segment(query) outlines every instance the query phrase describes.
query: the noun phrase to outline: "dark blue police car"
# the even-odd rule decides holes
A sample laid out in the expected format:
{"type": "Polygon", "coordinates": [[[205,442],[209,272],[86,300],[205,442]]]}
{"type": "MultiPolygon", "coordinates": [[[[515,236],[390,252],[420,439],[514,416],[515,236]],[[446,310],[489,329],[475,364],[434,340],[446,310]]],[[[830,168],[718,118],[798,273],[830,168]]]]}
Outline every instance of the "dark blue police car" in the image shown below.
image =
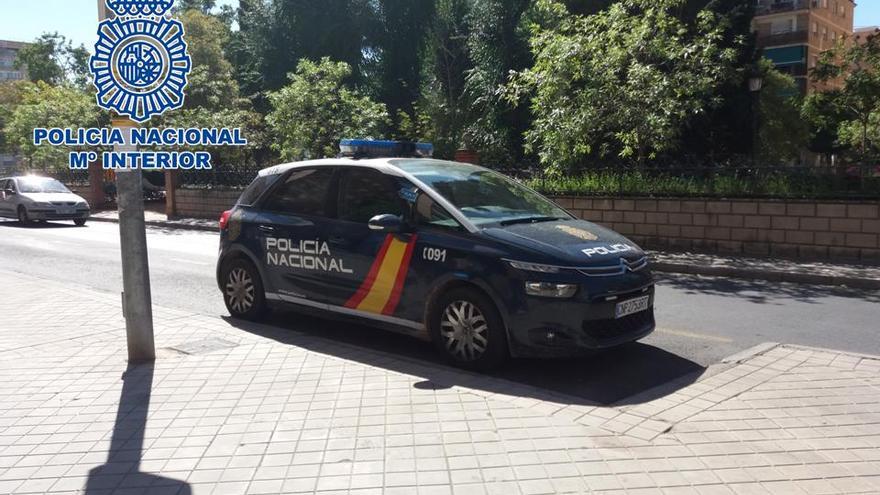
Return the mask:
{"type": "Polygon", "coordinates": [[[493,171],[473,165],[430,159],[431,146],[385,142],[343,141],[343,158],[286,164],[263,170],[233,208],[221,217],[222,239],[217,274],[227,307],[234,318],[259,319],[271,304],[281,303],[327,315],[350,317],[430,340],[457,365],[475,369],[491,368],[509,356],[534,357],[570,356],[639,340],[654,331],[654,284],[645,253],[632,242],[608,229],[580,220],[532,190],[493,171]],[[395,158],[367,158],[378,154],[395,158]]]}

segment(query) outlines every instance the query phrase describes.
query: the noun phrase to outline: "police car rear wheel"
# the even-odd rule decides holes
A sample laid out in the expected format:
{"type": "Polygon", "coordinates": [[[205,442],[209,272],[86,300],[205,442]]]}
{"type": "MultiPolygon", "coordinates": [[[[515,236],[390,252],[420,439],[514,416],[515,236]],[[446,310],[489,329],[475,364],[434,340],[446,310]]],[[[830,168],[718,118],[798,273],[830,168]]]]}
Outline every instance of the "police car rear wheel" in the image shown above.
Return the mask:
{"type": "Polygon", "coordinates": [[[238,260],[231,263],[225,272],[224,300],[227,308],[233,317],[251,320],[259,319],[265,313],[266,303],[262,284],[258,273],[251,263],[242,260],[238,260]]]}
{"type": "Polygon", "coordinates": [[[432,320],[432,332],[435,345],[442,350],[454,364],[466,368],[482,370],[498,366],[508,357],[507,344],[502,321],[494,305],[487,297],[475,290],[467,288],[453,290],[442,296],[437,302],[432,320]]]}

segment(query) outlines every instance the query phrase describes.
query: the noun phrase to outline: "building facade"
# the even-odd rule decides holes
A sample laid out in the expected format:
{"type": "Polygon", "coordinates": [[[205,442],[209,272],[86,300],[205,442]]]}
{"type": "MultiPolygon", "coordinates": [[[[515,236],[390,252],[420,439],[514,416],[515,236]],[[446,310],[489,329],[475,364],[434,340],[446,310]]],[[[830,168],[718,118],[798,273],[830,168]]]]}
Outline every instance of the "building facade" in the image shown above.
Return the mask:
{"type": "MultiPolygon", "coordinates": [[[[15,64],[19,51],[28,44],[12,41],[0,40],[0,84],[11,81],[25,80],[28,76],[26,68],[16,69],[15,64]]],[[[8,174],[11,171],[18,165],[18,160],[16,156],[4,153],[0,153],[0,175],[8,174]]]]}
{"type": "Polygon", "coordinates": [[[794,77],[803,95],[824,88],[809,80],[809,70],[815,67],[822,52],[831,48],[840,40],[852,36],[854,32],[854,12],[856,5],[853,0],[757,0],[756,16],[753,21],[753,29],[756,33],[758,48],[762,50],[765,57],[771,60],[777,69],[794,77]]]}
{"type": "Polygon", "coordinates": [[[15,62],[18,56],[19,51],[27,45],[26,43],[11,41],[0,40],[0,82],[20,80],[27,79],[27,71],[25,67],[20,70],[15,68],[15,62]]]}

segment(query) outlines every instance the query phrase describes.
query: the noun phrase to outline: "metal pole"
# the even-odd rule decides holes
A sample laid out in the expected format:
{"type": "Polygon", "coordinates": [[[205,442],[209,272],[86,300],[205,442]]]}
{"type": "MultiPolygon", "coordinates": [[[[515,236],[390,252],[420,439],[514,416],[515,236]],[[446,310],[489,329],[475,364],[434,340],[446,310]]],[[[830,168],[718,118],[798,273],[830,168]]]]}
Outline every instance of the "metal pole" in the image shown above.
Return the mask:
{"type": "MultiPolygon", "coordinates": [[[[124,290],[122,295],[123,313],[125,317],[129,362],[155,361],[155,351],[148,255],[145,226],[142,178],[142,172],[140,168],[116,170],[123,282],[124,290]]],[[[132,146],[130,140],[130,131],[136,124],[128,119],[115,117],[112,121],[113,127],[122,129],[126,144],[114,146],[114,152],[136,151],[136,146],[132,146]]],[[[100,21],[107,18],[107,11],[103,0],[98,0],[100,21]]]]}

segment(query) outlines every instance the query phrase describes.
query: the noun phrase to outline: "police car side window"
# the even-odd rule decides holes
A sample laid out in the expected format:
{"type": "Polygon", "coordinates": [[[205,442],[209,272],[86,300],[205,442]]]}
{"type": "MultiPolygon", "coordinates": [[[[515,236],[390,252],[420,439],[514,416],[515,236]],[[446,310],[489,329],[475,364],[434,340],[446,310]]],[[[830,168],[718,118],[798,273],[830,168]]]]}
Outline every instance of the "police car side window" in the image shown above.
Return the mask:
{"type": "Polygon", "coordinates": [[[416,222],[419,226],[433,227],[458,230],[461,226],[454,217],[430,196],[424,192],[420,192],[417,197],[414,210],[414,215],[416,222]]]}
{"type": "Polygon", "coordinates": [[[372,218],[378,215],[389,214],[403,216],[406,212],[405,202],[399,195],[390,178],[379,172],[371,170],[365,170],[349,169],[343,180],[340,202],[340,219],[365,224],[372,218]]]}
{"type": "Polygon", "coordinates": [[[331,214],[328,207],[328,195],[331,189],[334,176],[334,170],[330,168],[321,168],[317,169],[299,170],[293,172],[288,178],[271,196],[265,204],[265,209],[295,215],[327,216],[331,214]]]}

